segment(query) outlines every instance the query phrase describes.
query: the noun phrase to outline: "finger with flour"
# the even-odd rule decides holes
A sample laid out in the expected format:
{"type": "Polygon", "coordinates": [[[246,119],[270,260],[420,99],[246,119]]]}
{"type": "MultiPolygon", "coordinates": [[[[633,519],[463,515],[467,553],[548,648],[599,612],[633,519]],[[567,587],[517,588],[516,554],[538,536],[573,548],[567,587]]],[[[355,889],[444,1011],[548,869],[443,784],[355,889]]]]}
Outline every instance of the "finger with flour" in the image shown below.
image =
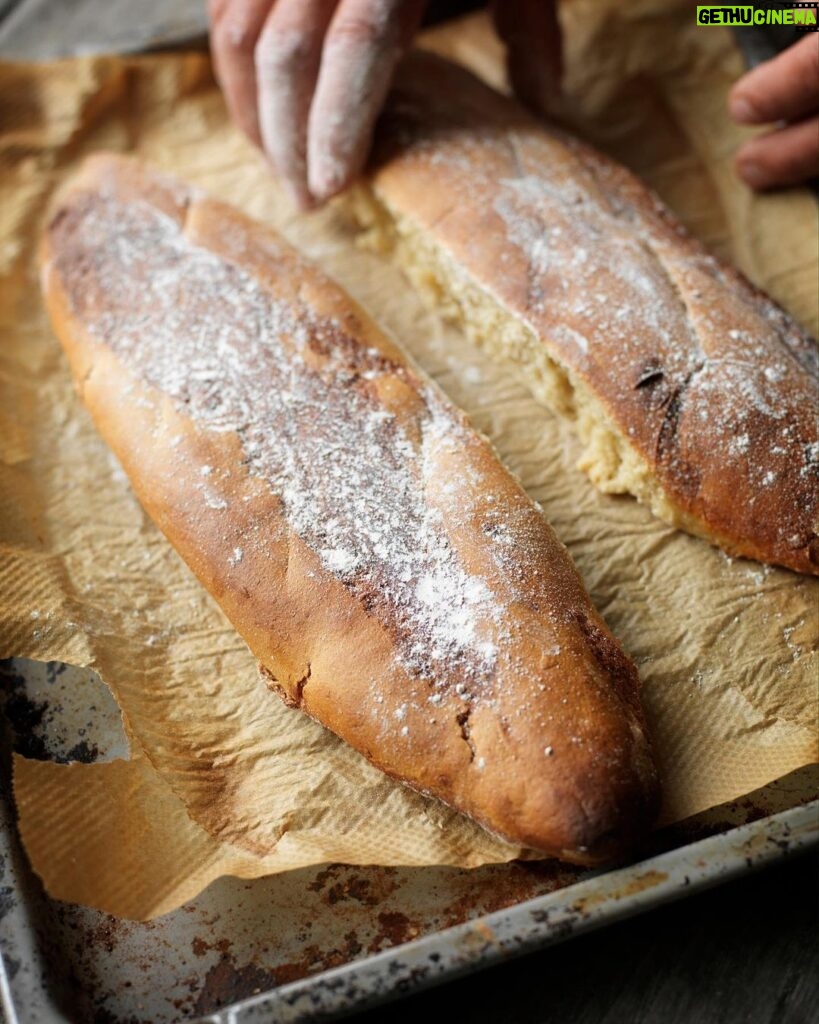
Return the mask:
{"type": "Polygon", "coordinates": [[[307,135],[308,173],[309,191],[317,201],[323,201],[340,191],[353,180],[366,159],[374,124],[388,90],[397,61],[418,26],[426,0],[343,0],[335,12],[325,39],[317,85],[309,115],[307,135]]]}
{"type": "Polygon", "coordinates": [[[756,137],[745,143],[738,152],[736,158],[736,167],[739,174],[751,188],[759,190],[798,184],[819,175],[819,118],[814,117],[756,137]]]}
{"type": "Polygon", "coordinates": [[[266,21],[255,50],[255,63],[258,88],[258,106],[261,137],[264,149],[289,191],[296,205],[305,210],[314,204],[307,185],[307,123],[322,56],[322,45],[338,0],[277,0],[266,21]]]}
{"type": "Polygon", "coordinates": [[[275,0],[209,0],[210,43],[216,76],[223,91],[231,118],[257,146],[261,144],[257,107],[257,93],[254,55],[259,35],[275,0]]]}

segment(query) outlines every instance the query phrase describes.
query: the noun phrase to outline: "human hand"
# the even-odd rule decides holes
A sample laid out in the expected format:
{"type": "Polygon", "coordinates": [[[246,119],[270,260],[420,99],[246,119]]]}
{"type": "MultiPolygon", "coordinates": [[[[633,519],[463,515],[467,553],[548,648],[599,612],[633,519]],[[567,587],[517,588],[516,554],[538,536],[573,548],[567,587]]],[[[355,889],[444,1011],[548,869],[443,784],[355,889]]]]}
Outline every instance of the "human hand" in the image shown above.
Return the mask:
{"type": "Polygon", "coordinates": [[[729,96],[729,109],[733,119],[742,124],[778,124],[775,128],[744,143],[736,154],[735,163],[738,174],[755,190],[796,184],[819,174],[819,34],[811,33],[772,59],[757,66],[736,82],[729,96]]]}
{"type": "MultiPolygon", "coordinates": [[[[265,153],[299,207],[306,209],[327,199],[350,184],[366,161],[375,121],[386,96],[396,64],[417,29],[428,0],[209,0],[212,51],[216,73],[233,120],[265,153]]],[[[555,12],[555,0],[493,0],[491,5],[499,34],[507,43],[510,78],[517,94],[530,105],[543,108],[560,75],[560,38],[555,12]]]]}
{"type": "Polygon", "coordinates": [[[374,124],[387,93],[395,65],[418,26],[427,0],[209,0],[212,50],[216,72],[233,119],[257,145],[261,146],[299,207],[307,208],[344,189],[360,170],[367,155],[374,124]]]}
{"type": "Polygon", "coordinates": [[[516,95],[525,104],[538,112],[548,112],[550,103],[559,92],[562,72],[562,37],[557,15],[557,0],[490,0],[490,9],[496,30],[507,46],[506,61],[509,80],[516,95]]]}

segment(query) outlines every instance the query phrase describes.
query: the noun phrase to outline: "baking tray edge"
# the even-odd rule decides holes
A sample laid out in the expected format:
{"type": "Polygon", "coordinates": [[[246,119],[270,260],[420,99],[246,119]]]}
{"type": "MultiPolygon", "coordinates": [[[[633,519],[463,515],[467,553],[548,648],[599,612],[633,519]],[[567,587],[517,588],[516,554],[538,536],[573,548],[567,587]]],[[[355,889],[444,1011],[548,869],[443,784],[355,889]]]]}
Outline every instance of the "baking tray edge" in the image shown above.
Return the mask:
{"type": "Polygon", "coordinates": [[[623,868],[595,873],[579,883],[304,979],[293,982],[199,1018],[200,1024],[289,1024],[332,1019],[414,993],[499,962],[516,957],[681,898],[819,844],[819,800],[801,805],[623,868]]]}

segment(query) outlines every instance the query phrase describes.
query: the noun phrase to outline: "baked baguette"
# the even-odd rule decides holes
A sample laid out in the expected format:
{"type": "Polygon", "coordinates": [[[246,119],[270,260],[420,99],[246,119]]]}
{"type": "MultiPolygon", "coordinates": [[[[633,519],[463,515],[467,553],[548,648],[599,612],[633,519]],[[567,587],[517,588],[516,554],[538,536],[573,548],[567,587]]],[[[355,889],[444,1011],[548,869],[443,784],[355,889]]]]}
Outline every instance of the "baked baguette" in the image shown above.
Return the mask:
{"type": "Polygon", "coordinates": [[[378,128],[367,187],[351,194],[355,212],[377,246],[392,252],[430,301],[497,359],[519,365],[534,396],[575,421],[584,449],[580,465],[603,492],[630,492],[662,519],[735,553],[812,574],[819,572],[819,439],[816,410],[819,385],[816,344],[792,319],[734,269],[711,256],[632,173],[558,129],[544,125],[460,67],[430,54],[415,53],[404,63],[378,128]]]}
{"type": "Polygon", "coordinates": [[[99,155],[89,161],[63,195],[47,226],[42,251],[42,286],[55,331],[64,346],[80,394],[147,511],[227,614],[286,703],[302,708],[394,777],[461,810],[505,839],[576,862],[593,864],[617,854],[649,827],[658,805],[657,778],[639,700],[637,672],[592,606],[571,560],[542,515],[467,421],[343,291],[274,234],[228,207],[126,158],[99,155]]]}

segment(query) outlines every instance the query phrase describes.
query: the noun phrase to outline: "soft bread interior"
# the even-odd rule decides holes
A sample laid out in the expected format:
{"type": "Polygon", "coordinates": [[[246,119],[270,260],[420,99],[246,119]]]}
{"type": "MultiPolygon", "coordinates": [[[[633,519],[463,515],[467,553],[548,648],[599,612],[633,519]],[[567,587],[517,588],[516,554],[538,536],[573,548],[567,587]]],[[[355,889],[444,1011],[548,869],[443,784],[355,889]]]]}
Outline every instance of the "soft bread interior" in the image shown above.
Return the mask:
{"type": "Polygon", "coordinates": [[[551,358],[538,334],[482,287],[408,217],[393,210],[371,189],[361,185],[351,192],[348,203],[355,219],[362,229],[362,243],[398,263],[429,306],[463,330],[470,339],[499,363],[517,366],[534,397],[558,414],[573,420],[584,449],[577,465],[603,493],[630,493],[664,522],[728,547],[726,539],[718,538],[698,520],[674,505],[651,471],[647,462],[611,421],[603,405],[575,374],[551,358]]]}

